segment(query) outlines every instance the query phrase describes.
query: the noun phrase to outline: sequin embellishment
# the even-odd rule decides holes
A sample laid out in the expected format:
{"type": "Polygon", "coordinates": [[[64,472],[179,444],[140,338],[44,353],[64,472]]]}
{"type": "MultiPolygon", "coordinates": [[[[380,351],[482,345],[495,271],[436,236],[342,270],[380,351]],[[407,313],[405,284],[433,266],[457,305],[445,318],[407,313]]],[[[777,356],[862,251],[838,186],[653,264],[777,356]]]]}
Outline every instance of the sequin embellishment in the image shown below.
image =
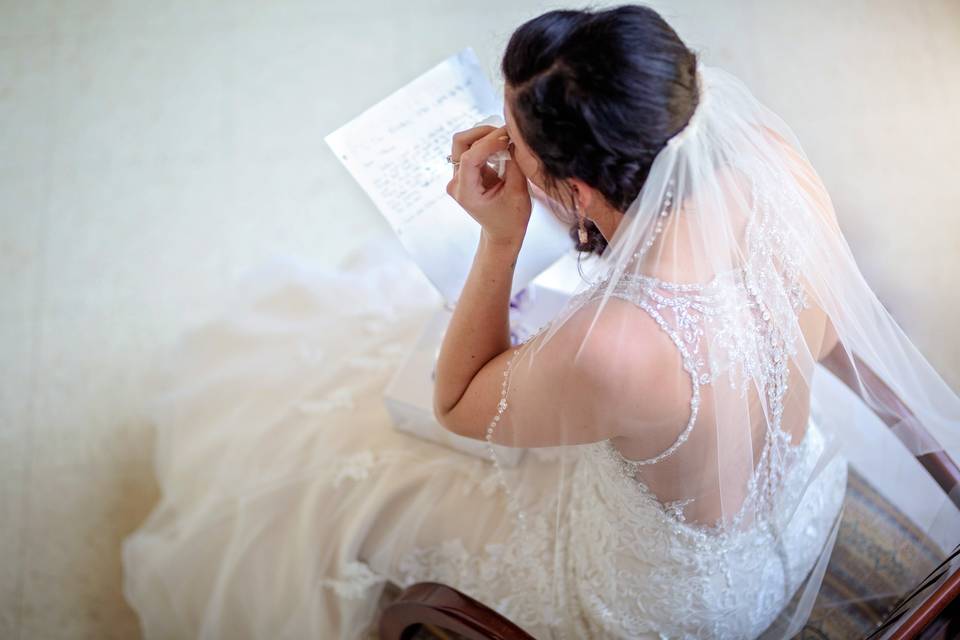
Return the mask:
{"type": "Polygon", "coordinates": [[[494,430],[508,406],[506,399],[510,374],[513,363],[521,348],[540,334],[546,328],[543,326],[526,338],[514,348],[512,353],[508,359],[503,375],[500,399],[497,406],[497,412],[486,429],[486,437],[488,452],[501,485],[508,497],[508,505],[516,513],[521,529],[526,531],[526,514],[517,500],[515,495],[510,490],[493,446],[493,436],[494,430]]]}

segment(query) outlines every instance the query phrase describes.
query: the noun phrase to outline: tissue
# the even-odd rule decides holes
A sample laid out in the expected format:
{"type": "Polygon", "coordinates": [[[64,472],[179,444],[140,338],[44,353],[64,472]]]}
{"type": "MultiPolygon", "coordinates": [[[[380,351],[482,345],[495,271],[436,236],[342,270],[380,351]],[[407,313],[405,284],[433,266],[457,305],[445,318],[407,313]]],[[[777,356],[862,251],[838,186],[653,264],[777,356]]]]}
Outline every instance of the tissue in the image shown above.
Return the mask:
{"type": "MultiPolygon", "coordinates": [[[[499,178],[503,179],[506,168],[506,162],[511,159],[510,153],[506,150],[496,152],[486,160],[488,166],[496,172],[499,178]]],[[[501,116],[493,114],[473,125],[475,127],[487,125],[498,127],[502,127],[505,123],[501,116]]]]}

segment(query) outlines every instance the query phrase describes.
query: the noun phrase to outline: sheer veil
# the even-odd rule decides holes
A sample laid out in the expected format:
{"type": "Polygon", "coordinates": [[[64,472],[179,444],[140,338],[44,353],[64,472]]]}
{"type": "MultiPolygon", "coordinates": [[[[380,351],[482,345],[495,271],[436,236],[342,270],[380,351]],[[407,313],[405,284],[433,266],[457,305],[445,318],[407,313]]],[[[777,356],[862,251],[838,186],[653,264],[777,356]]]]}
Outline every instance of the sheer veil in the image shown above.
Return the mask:
{"type": "MultiPolygon", "coordinates": [[[[728,71],[697,62],[698,104],[688,123],[658,152],[639,196],[631,203],[602,256],[585,263],[587,274],[559,315],[516,349],[504,373],[503,396],[487,434],[489,442],[529,448],[528,454],[552,461],[552,476],[535,480],[522,469],[499,466],[500,477],[524,526],[552,528],[556,566],[564,559],[583,569],[575,580],[552,572],[547,587],[558,607],[572,594],[615,617],[621,597],[652,611],[659,601],[653,595],[640,605],[629,589],[631,575],[642,575],[662,593],[684,592],[689,612],[677,612],[676,628],[659,630],[671,637],[710,632],[753,638],[763,631],[791,638],[808,619],[836,541],[848,462],[856,451],[891,433],[901,441],[899,461],[890,465],[890,474],[916,473],[913,457],[956,453],[960,447],[960,400],[908,338],[865,281],[839,228],[831,200],[792,130],[728,71]],[[827,363],[861,399],[849,398],[880,418],[874,422],[842,419],[814,394],[814,376],[828,376],[827,363]],[[624,523],[638,536],[658,536],[675,572],[632,558],[624,523]],[[549,515],[534,523],[526,515],[532,510],[549,515]],[[588,534],[573,522],[592,521],[588,534]],[[604,475],[611,461],[620,475],[604,475]]],[[[957,489],[950,495],[924,495],[933,513],[955,508],[957,489]]]]}

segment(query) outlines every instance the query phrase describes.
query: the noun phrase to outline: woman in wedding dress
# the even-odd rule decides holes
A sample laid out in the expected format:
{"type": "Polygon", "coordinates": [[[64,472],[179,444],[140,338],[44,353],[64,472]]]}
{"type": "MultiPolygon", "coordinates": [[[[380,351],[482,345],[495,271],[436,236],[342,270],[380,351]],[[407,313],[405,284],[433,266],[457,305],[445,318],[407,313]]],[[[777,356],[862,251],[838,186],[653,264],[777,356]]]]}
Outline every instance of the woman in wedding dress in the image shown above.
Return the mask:
{"type": "Polygon", "coordinates": [[[501,612],[537,638],[738,638],[791,637],[802,627],[817,594],[841,518],[851,434],[832,421],[810,392],[818,361],[854,381],[865,406],[881,412],[914,455],[956,446],[960,402],[890,318],[863,280],[839,229],[829,198],[791,130],[730,74],[703,64],[656,12],[637,5],[601,11],[551,11],[520,26],[503,55],[505,127],[481,126],[455,134],[450,155],[454,168],[447,191],[483,228],[472,268],[445,334],[436,365],[434,412],[442,426],[462,436],[527,451],[515,466],[476,457],[395,431],[382,400],[382,391],[441,298],[391,237],[360,247],[335,271],[280,261],[252,275],[225,314],[187,334],[150,378],[160,501],[144,524],[123,542],[124,591],[148,638],[362,638],[371,632],[383,587],[431,580],[449,584],[501,612]],[[511,342],[508,314],[512,273],[531,213],[531,193],[569,220],[577,246],[595,266],[557,317],[519,345],[511,342]],[[490,170],[485,159],[502,150],[511,154],[502,178],[490,170]],[[917,420],[940,442],[908,437],[917,420]]]}

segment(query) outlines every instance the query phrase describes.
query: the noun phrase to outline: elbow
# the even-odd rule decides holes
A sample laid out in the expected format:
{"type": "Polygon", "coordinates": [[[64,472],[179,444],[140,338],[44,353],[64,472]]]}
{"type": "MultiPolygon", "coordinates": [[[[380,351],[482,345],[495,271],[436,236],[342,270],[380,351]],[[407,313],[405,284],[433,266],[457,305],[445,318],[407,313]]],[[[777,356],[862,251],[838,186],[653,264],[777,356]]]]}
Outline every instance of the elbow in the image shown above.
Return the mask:
{"type": "Polygon", "coordinates": [[[479,439],[474,428],[471,425],[469,420],[464,419],[461,415],[464,412],[457,412],[455,406],[446,411],[442,411],[438,405],[434,403],[434,418],[445,430],[456,435],[472,439],[479,439]]]}
{"type": "Polygon", "coordinates": [[[449,414],[437,411],[434,407],[434,417],[436,422],[447,431],[452,431],[450,424],[449,418],[449,414]]]}
{"type": "Polygon", "coordinates": [[[438,424],[446,430],[459,435],[455,427],[455,423],[452,419],[452,408],[444,410],[435,395],[434,397],[433,404],[433,410],[434,418],[438,424]]]}

